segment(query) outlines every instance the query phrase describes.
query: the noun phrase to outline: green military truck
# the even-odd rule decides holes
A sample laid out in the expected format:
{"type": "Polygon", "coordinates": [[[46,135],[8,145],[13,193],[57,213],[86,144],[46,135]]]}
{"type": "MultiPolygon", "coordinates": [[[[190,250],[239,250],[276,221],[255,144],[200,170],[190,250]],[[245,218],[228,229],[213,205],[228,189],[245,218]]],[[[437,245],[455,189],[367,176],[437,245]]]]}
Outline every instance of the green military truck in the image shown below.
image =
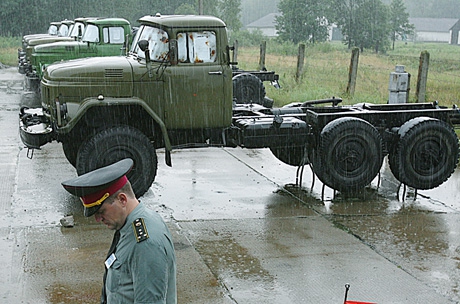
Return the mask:
{"type": "MultiPolygon", "coordinates": [[[[22,38],[22,45],[23,45],[27,44],[29,40],[42,37],[57,36],[59,32],[60,26],[61,28],[61,21],[57,22],[50,22],[50,24],[46,33],[32,34],[24,35],[22,38]]],[[[21,51],[23,49],[18,49],[18,51],[21,51]]],[[[63,29],[65,28],[64,26],[63,29]]]]}
{"type": "Polygon", "coordinates": [[[45,67],[55,62],[79,58],[125,55],[133,37],[130,22],[122,18],[94,18],[85,21],[85,31],[80,41],[65,41],[36,45],[33,49],[30,61],[31,67],[31,71],[26,74],[27,83],[27,87],[32,89],[37,88],[43,75],[45,67]]]}
{"type": "MultiPolygon", "coordinates": [[[[21,48],[18,48],[18,72],[22,74],[25,74],[25,68],[26,70],[25,64],[27,61],[25,57],[26,57],[26,49],[28,44],[30,40],[47,37],[47,38],[58,35],[60,27],[61,27],[61,23],[60,21],[58,22],[51,22],[48,28],[48,29],[47,33],[34,34],[24,35],[22,38],[21,44],[21,48]]],[[[63,26],[62,28],[64,29],[67,27],[63,26]]]]}
{"type": "Polygon", "coordinates": [[[165,163],[172,165],[171,153],[173,149],[192,147],[224,147],[269,148],[276,157],[289,165],[298,166],[310,164],[314,172],[325,185],[340,191],[358,191],[370,183],[379,173],[384,157],[388,156],[391,170],[397,179],[408,186],[420,189],[428,189],[438,186],[450,177],[457,165],[459,154],[458,140],[452,126],[460,121],[459,109],[440,107],[437,103],[340,106],[341,100],[336,98],[295,103],[281,108],[267,108],[260,104],[260,94],[240,100],[235,98],[238,90],[256,92],[261,91],[251,84],[242,89],[233,86],[232,78],[244,78],[247,85],[257,76],[239,71],[235,76],[225,24],[218,18],[207,16],[156,16],[144,16],[128,56],[80,59],[48,66],[43,74],[41,92],[42,108],[31,109],[23,107],[20,111],[20,135],[25,146],[33,150],[28,152],[31,158],[34,150],[54,140],[61,142],[68,161],[75,166],[78,175],[126,157],[133,158],[135,165],[129,176],[138,197],[148,190],[157,173],[157,160],[156,149],[165,148],[165,163]]]}

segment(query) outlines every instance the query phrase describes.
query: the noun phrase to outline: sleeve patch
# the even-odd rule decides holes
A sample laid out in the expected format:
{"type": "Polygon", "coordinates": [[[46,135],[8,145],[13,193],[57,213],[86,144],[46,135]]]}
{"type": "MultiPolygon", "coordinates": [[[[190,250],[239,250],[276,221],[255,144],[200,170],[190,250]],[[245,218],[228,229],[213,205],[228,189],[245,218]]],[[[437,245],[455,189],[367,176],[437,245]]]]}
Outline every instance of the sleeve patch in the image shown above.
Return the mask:
{"type": "Polygon", "coordinates": [[[132,224],[132,225],[136,239],[137,242],[141,242],[149,238],[149,236],[147,230],[145,226],[144,220],[143,218],[139,218],[135,220],[134,220],[132,224]]]}

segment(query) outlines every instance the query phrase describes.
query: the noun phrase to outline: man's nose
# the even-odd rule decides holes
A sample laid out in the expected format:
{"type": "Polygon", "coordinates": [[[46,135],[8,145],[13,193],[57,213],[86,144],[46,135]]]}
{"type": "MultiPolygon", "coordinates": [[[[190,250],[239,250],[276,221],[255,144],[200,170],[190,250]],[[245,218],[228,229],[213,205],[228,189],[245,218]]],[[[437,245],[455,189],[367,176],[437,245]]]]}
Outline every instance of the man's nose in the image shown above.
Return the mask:
{"type": "Polygon", "coordinates": [[[100,222],[102,220],[102,216],[101,215],[96,213],[94,216],[95,216],[95,218],[96,222],[100,222]]]}

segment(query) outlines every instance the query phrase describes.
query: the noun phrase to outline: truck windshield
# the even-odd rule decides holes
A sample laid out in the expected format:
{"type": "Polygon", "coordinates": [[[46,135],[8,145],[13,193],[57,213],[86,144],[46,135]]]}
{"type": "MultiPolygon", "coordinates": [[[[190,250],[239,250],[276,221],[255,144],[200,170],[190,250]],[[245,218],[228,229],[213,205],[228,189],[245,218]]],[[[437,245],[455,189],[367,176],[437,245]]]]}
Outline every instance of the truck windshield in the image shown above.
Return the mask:
{"type": "Polygon", "coordinates": [[[146,40],[149,42],[149,46],[150,58],[157,61],[163,61],[167,59],[169,48],[169,38],[167,32],[161,29],[149,26],[143,26],[137,33],[136,37],[132,45],[131,52],[135,54],[140,58],[145,58],[145,53],[138,47],[137,43],[142,40],[146,40]]]}
{"type": "Polygon", "coordinates": [[[70,34],[70,37],[79,37],[79,33],[81,35],[84,31],[85,25],[81,22],[76,22],[70,34]]]}
{"type": "Polygon", "coordinates": [[[48,34],[53,35],[57,35],[58,31],[58,27],[55,25],[50,25],[49,29],[48,30],[48,34]]]}
{"type": "Polygon", "coordinates": [[[69,26],[66,24],[62,24],[59,29],[58,32],[58,36],[64,37],[68,36],[69,26]]]}
{"type": "Polygon", "coordinates": [[[92,24],[88,24],[86,29],[82,38],[82,41],[85,42],[92,42],[96,43],[99,42],[99,31],[97,26],[92,24]]]}

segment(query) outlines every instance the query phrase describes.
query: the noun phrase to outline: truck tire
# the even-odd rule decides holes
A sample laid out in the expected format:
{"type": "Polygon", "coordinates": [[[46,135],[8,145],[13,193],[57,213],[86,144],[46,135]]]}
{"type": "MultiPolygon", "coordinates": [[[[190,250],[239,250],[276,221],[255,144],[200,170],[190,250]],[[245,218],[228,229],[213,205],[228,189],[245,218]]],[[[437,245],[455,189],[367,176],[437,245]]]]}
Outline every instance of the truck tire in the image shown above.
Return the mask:
{"type": "Polygon", "coordinates": [[[154,146],[148,138],[139,130],[128,126],[117,126],[99,132],[85,142],[81,147],[78,153],[76,164],[77,175],[80,175],[101,167],[108,165],[125,158],[129,158],[133,159],[134,163],[133,169],[128,173],[128,178],[132,185],[136,197],[140,197],[149,189],[155,178],[157,171],[157,158],[154,146]]]}
{"type": "Polygon", "coordinates": [[[321,132],[318,144],[312,154],[312,164],[314,172],[324,184],[336,190],[343,192],[356,192],[369,185],[378,173],[383,163],[383,142],[380,133],[368,122],[359,118],[349,117],[343,117],[332,121],[325,126],[321,132]]]}
{"type": "Polygon", "coordinates": [[[291,147],[270,147],[270,150],[274,156],[282,162],[291,166],[300,166],[309,164],[309,159],[304,146],[295,146],[291,147]]]}
{"type": "Polygon", "coordinates": [[[459,155],[459,144],[457,136],[455,132],[451,126],[445,122],[437,119],[426,117],[419,117],[410,120],[403,124],[398,132],[399,138],[393,149],[389,155],[389,161],[390,169],[395,177],[402,183],[410,187],[423,190],[435,188],[447,180],[452,174],[457,166],[459,155]]]}
{"type": "Polygon", "coordinates": [[[233,88],[233,99],[237,102],[235,103],[246,104],[254,103],[257,104],[264,105],[264,101],[266,93],[264,85],[262,81],[256,76],[252,74],[248,73],[243,73],[236,75],[232,78],[233,88]]]}
{"type": "Polygon", "coordinates": [[[65,156],[69,163],[75,168],[76,168],[77,157],[79,148],[81,144],[81,142],[62,141],[62,148],[65,156]]]}

